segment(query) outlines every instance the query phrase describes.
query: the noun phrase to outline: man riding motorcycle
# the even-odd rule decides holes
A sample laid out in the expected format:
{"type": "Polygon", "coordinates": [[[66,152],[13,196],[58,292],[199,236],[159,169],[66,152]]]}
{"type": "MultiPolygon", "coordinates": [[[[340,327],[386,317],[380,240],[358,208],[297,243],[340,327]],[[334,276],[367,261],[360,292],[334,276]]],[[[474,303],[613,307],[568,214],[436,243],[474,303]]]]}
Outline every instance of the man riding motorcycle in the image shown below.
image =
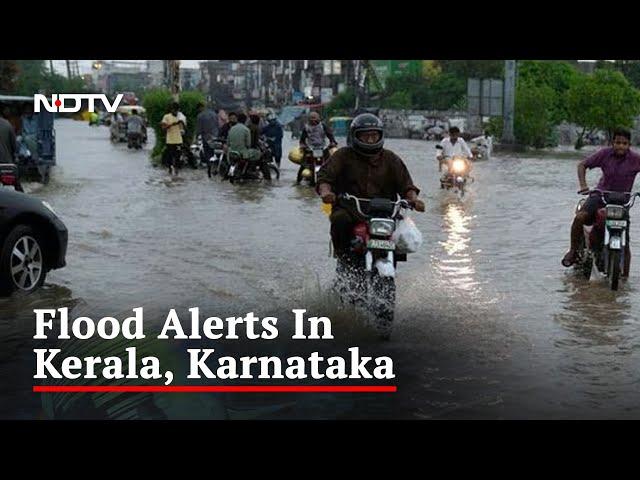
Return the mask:
{"type": "Polygon", "coordinates": [[[414,184],[406,166],[396,154],[383,148],[384,142],[384,130],[382,121],[373,114],[367,113],[358,116],[351,122],[349,146],[338,149],[319,171],[318,178],[317,192],[325,203],[334,205],[330,218],[331,224],[331,235],[335,254],[339,259],[348,260],[345,255],[349,252],[352,229],[357,220],[352,213],[336,204],[337,195],[346,193],[363,198],[383,197],[395,201],[397,194],[409,201],[417,211],[423,212],[425,208],[424,202],[418,199],[419,189],[414,184]]]}
{"type": "Polygon", "coordinates": [[[280,167],[282,152],[283,128],[279,122],[277,117],[273,113],[269,113],[267,117],[267,125],[262,128],[262,133],[267,139],[271,148],[273,149],[274,157],[276,163],[279,169],[280,167]]]}
{"type": "Polygon", "coordinates": [[[213,143],[218,136],[219,129],[218,122],[218,115],[206,105],[204,101],[198,104],[198,113],[196,123],[196,136],[200,136],[202,140],[202,147],[206,161],[209,161],[210,158],[214,156],[214,152],[213,143]]]}
{"type": "MultiPolygon", "coordinates": [[[[596,188],[601,191],[622,192],[628,192],[632,190],[636,175],[640,172],[640,155],[630,150],[630,131],[620,127],[613,132],[613,138],[612,147],[602,149],[578,163],[577,171],[580,189],[578,193],[584,193],[589,191],[586,180],[586,169],[600,168],[603,174],[596,188]]],[[[562,259],[562,266],[569,267],[576,262],[576,255],[583,232],[583,225],[593,225],[599,209],[605,207],[601,195],[594,194],[589,196],[582,208],[575,216],[571,229],[571,245],[569,250],[562,259]]],[[[627,241],[624,271],[622,276],[628,276],[630,263],[630,253],[627,241]]]]}
{"type": "Polygon", "coordinates": [[[443,164],[447,164],[447,170],[443,176],[444,180],[451,169],[451,164],[453,157],[464,157],[470,160],[474,159],[471,151],[463,138],[460,138],[460,131],[458,127],[454,126],[449,129],[449,137],[444,138],[439,144],[442,148],[442,153],[437,156],[437,158],[439,165],[439,172],[441,172],[443,164]]]}
{"type": "Polygon", "coordinates": [[[144,133],[146,129],[145,123],[142,117],[138,115],[138,109],[133,109],[130,116],[127,120],[127,132],[128,148],[132,148],[135,144],[136,148],[141,148],[142,141],[144,133]]]}
{"type": "MultiPolygon", "coordinates": [[[[309,169],[314,170],[319,163],[323,163],[329,156],[330,149],[337,147],[337,143],[331,129],[325,123],[321,121],[320,115],[316,112],[311,112],[308,121],[304,126],[300,138],[300,147],[304,153],[303,161],[301,162],[297,177],[296,183],[300,183],[304,177],[304,170],[309,169]],[[322,150],[322,161],[318,162],[313,152],[318,150],[322,150]],[[329,147],[325,146],[327,138],[329,141],[329,147]]],[[[316,178],[311,178],[311,185],[315,184],[316,178]]]]}

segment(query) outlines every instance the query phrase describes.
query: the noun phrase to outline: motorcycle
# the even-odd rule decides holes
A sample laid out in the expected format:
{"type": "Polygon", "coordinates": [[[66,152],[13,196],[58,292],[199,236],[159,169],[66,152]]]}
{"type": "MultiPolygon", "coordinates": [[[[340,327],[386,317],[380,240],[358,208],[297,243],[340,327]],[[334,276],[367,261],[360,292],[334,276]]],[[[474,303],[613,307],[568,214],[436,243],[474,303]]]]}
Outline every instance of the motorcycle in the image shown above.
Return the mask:
{"type": "Polygon", "coordinates": [[[273,153],[266,147],[266,143],[262,140],[259,140],[259,148],[261,152],[261,157],[257,160],[244,159],[238,151],[228,150],[224,156],[224,163],[227,165],[221,165],[220,173],[223,179],[227,179],[232,183],[245,180],[272,180],[274,176],[278,180],[280,176],[279,170],[273,161],[273,153]]]}
{"type": "Polygon", "coordinates": [[[214,155],[207,160],[207,173],[209,178],[221,172],[224,176],[228,170],[228,162],[226,161],[226,157],[224,149],[224,140],[220,138],[216,138],[209,146],[213,149],[214,155]]]}
{"type": "Polygon", "coordinates": [[[453,157],[451,161],[451,170],[440,179],[441,189],[449,190],[454,189],[460,200],[463,199],[465,195],[467,182],[471,179],[469,172],[470,169],[466,159],[462,157],[453,157]]]}
{"type": "Polygon", "coordinates": [[[385,198],[362,199],[346,193],[338,196],[339,205],[351,211],[358,220],[352,231],[351,249],[346,256],[338,259],[337,272],[337,290],[343,300],[346,296],[353,304],[359,299],[370,313],[376,317],[375,327],[382,339],[390,339],[394,315],[396,291],[395,276],[397,262],[406,260],[407,252],[400,252],[392,238],[399,222],[402,218],[401,210],[413,208],[408,201],[398,198],[396,202],[385,198]],[[367,205],[364,213],[362,206],[367,205]]]}
{"type": "Polygon", "coordinates": [[[193,169],[198,169],[198,158],[194,154],[189,146],[184,142],[179,149],[179,157],[177,163],[176,168],[181,169],[188,165],[193,169]]]}
{"type": "Polygon", "coordinates": [[[487,160],[488,158],[488,146],[484,144],[480,143],[477,144],[477,145],[471,148],[471,149],[473,156],[473,160],[476,161],[483,160],[487,160]]]}
{"type": "MultiPolygon", "coordinates": [[[[610,287],[614,291],[618,289],[621,271],[628,275],[629,262],[627,258],[630,253],[629,246],[630,210],[633,206],[636,198],[640,196],[640,192],[614,192],[595,189],[584,193],[584,195],[599,195],[605,206],[597,211],[595,223],[590,226],[583,226],[584,233],[578,249],[574,268],[582,273],[586,279],[590,279],[594,263],[599,271],[607,276],[610,287]]],[[[581,198],[576,208],[576,213],[582,209],[586,200],[581,198]]]]}
{"type": "Polygon", "coordinates": [[[297,176],[296,183],[300,183],[304,180],[306,180],[310,186],[316,186],[317,175],[326,158],[328,158],[329,154],[328,148],[313,148],[306,146],[304,148],[304,157],[300,165],[297,176]]]}
{"type": "Polygon", "coordinates": [[[127,135],[127,146],[129,149],[133,148],[138,149],[142,149],[142,140],[143,138],[142,133],[135,133],[129,132],[127,135]]]}

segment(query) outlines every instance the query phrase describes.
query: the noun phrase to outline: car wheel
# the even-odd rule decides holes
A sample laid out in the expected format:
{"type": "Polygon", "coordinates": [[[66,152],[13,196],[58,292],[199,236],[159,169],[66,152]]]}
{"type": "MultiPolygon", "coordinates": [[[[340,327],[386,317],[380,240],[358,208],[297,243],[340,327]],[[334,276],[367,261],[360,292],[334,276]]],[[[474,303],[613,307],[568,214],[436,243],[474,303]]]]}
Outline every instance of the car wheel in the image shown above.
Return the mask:
{"type": "Polygon", "coordinates": [[[16,290],[26,294],[31,293],[43,285],[46,275],[43,243],[38,232],[28,225],[17,225],[5,239],[0,256],[0,295],[9,295],[16,290]]]}

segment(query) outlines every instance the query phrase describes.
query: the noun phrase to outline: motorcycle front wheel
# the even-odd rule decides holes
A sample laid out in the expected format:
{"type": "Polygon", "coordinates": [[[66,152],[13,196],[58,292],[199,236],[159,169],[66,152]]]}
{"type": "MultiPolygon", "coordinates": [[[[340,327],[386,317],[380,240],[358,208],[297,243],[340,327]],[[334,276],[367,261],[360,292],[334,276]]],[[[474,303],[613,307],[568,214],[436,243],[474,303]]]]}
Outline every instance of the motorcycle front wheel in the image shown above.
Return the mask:
{"type": "Polygon", "coordinates": [[[371,276],[369,288],[369,309],[371,314],[375,317],[374,326],[377,333],[382,340],[389,340],[391,335],[393,324],[396,295],[396,290],[395,279],[390,277],[382,277],[378,275],[371,276]]]}

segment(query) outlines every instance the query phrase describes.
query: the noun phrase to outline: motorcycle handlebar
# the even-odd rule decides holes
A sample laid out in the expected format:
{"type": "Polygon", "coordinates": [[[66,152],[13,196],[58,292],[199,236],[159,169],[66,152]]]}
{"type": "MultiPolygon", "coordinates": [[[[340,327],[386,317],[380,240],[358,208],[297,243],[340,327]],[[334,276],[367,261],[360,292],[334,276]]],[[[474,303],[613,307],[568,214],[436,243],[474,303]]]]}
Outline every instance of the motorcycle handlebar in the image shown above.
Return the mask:
{"type": "MultiPolygon", "coordinates": [[[[351,200],[355,203],[358,213],[363,217],[368,218],[369,216],[363,213],[360,204],[362,202],[370,202],[372,199],[361,198],[351,195],[347,193],[344,193],[337,196],[337,200],[351,200]]],[[[396,202],[391,201],[394,205],[394,210],[392,216],[394,219],[398,214],[400,209],[407,209],[414,210],[414,205],[410,202],[405,199],[399,198],[396,202]]]]}
{"type": "Polygon", "coordinates": [[[582,190],[576,193],[583,195],[599,194],[606,205],[605,195],[610,194],[630,195],[629,201],[624,205],[627,209],[633,207],[636,198],[640,196],[640,192],[616,192],[607,190],[593,189],[589,189],[585,190],[582,190]]]}

